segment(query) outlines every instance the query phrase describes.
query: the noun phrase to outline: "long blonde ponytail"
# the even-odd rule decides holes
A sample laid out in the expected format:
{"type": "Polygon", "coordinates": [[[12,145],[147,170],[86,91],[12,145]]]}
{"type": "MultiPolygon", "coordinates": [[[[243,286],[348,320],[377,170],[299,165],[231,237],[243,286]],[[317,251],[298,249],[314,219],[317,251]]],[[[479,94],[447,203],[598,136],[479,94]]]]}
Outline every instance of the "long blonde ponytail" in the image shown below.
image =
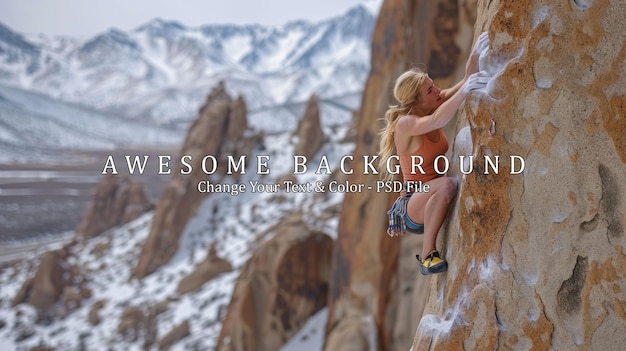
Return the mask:
{"type": "Polygon", "coordinates": [[[394,139],[397,122],[400,116],[409,113],[399,105],[395,105],[389,107],[385,114],[384,120],[385,124],[380,134],[379,166],[379,168],[383,180],[389,180],[393,179],[393,175],[388,172],[387,165],[388,159],[394,154],[395,148],[395,144],[394,139]]]}
{"type": "Polygon", "coordinates": [[[387,165],[388,159],[394,154],[395,148],[395,131],[398,119],[401,116],[410,114],[411,108],[420,101],[419,89],[428,75],[418,68],[412,68],[401,75],[397,78],[393,92],[394,97],[401,104],[397,105],[390,105],[384,116],[385,125],[380,134],[379,169],[384,180],[389,180],[393,179],[393,175],[388,172],[387,165]]]}

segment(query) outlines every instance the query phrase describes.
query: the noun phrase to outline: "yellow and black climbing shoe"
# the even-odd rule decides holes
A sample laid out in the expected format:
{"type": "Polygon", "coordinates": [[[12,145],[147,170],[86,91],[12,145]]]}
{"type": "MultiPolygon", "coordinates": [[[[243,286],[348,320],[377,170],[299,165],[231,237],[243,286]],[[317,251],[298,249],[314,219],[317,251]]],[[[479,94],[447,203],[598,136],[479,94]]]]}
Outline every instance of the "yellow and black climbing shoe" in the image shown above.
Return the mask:
{"type": "Polygon", "coordinates": [[[443,272],[447,270],[448,265],[446,260],[441,259],[439,254],[437,250],[433,249],[425,258],[423,261],[418,254],[417,256],[416,254],[417,260],[421,263],[420,270],[423,275],[428,275],[443,272]]]}

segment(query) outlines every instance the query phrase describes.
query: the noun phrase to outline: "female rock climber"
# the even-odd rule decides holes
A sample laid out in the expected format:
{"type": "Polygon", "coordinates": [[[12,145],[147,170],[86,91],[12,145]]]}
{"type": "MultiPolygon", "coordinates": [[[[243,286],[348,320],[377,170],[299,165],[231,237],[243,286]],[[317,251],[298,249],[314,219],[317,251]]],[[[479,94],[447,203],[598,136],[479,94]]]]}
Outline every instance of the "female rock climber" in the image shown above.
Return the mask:
{"type": "MultiPolygon", "coordinates": [[[[453,117],[461,104],[470,91],[484,87],[489,79],[485,72],[477,72],[480,53],[488,47],[489,39],[486,33],[482,33],[477,40],[466,64],[464,79],[449,89],[441,90],[435,86],[428,74],[417,69],[412,69],[399,76],[395,83],[393,94],[399,104],[390,106],[385,115],[386,124],[381,133],[379,158],[382,166],[395,151],[398,156],[405,186],[404,190],[389,211],[390,224],[387,233],[392,236],[402,235],[407,231],[425,235],[421,254],[416,256],[420,264],[420,272],[425,275],[447,271],[447,263],[440,255],[435,246],[437,235],[446,214],[447,208],[457,189],[457,179],[453,177],[445,177],[435,172],[434,161],[437,156],[444,155],[448,149],[448,141],[442,129],[453,117]],[[430,185],[429,191],[413,192],[410,185],[420,181],[430,185]],[[422,156],[422,169],[418,171],[413,170],[414,158],[410,156],[422,156]]],[[[443,164],[438,164],[438,169],[445,169],[443,164]]],[[[441,157],[438,161],[445,162],[441,157]]],[[[390,178],[390,174],[385,175],[390,178]]]]}

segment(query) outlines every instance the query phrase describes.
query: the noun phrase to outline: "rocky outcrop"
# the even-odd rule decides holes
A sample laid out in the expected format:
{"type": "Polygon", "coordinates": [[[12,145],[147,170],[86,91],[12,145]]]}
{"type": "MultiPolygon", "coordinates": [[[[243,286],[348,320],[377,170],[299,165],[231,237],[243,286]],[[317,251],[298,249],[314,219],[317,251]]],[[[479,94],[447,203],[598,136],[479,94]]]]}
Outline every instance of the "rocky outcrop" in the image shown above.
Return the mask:
{"type": "Polygon", "coordinates": [[[228,123],[225,142],[231,146],[229,152],[236,153],[237,151],[237,141],[244,136],[245,132],[248,130],[247,111],[246,103],[242,96],[239,96],[233,103],[232,105],[228,123]]]}
{"type": "Polygon", "coordinates": [[[448,229],[444,234],[446,256],[450,258],[448,272],[433,279],[429,300],[411,350],[621,350],[626,343],[626,299],[625,219],[626,207],[626,140],[623,135],[626,125],[626,47],[624,43],[626,3],[617,0],[556,2],[544,0],[494,1],[479,8],[477,28],[487,28],[491,39],[490,51],[481,58],[481,68],[495,75],[487,88],[471,95],[466,101],[465,116],[469,126],[455,139],[455,153],[474,155],[474,172],[461,178],[460,191],[448,229]],[[499,155],[502,161],[498,174],[485,174],[484,155],[499,155]],[[521,174],[512,174],[511,154],[523,157],[526,167],[521,174]],[[495,122],[495,136],[488,135],[492,118],[495,122]]]}
{"type": "Polygon", "coordinates": [[[199,264],[195,268],[190,274],[186,276],[179,282],[177,291],[182,294],[197,290],[199,288],[205,283],[222,273],[232,271],[232,265],[228,261],[217,256],[215,244],[211,244],[207,257],[199,264]]]}
{"type": "MultiPolygon", "coordinates": [[[[393,194],[365,191],[345,194],[339,225],[339,234],[333,255],[332,277],[329,301],[329,317],[325,350],[352,350],[355,340],[367,340],[369,347],[361,349],[390,350],[402,349],[410,345],[420,313],[425,303],[428,280],[419,276],[414,254],[420,250],[421,239],[414,236],[407,236],[401,239],[387,237],[385,233],[387,217],[385,213],[395,198],[393,194]],[[364,321],[371,321],[374,331],[363,326],[364,321]]],[[[438,87],[447,87],[461,79],[464,74],[465,62],[471,47],[476,1],[426,1],[386,0],[382,5],[373,37],[371,71],[366,84],[357,121],[356,149],[354,153],[354,169],[364,169],[363,155],[376,155],[378,151],[378,137],[382,126],[380,119],[390,104],[396,103],[390,99],[395,79],[413,64],[423,63],[438,87]]],[[[356,172],[348,177],[348,181],[374,187],[378,177],[356,172]]],[[[449,134],[454,135],[454,123],[449,134]]]]}
{"type": "MultiPolygon", "coordinates": [[[[193,170],[188,175],[188,166],[179,163],[173,170],[171,178],[163,191],[159,201],[148,238],[144,244],[134,274],[139,279],[153,272],[159,267],[170,260],[178,248],[179,239],[188,220],[195,215],[195,211],[207,194],[197,190],[198,182],[207,179],[208,175],[203,172],[203,159],[208,156],[213,156],[218,162],[217,174],[225,175],[228,163],[219,161],[228,155],[234,156],[237,160],[239,155],[248,155],[259,142],[259,136],[245,130],[245,104],[242,99],[233,100],[226,92],[223,84],[219,84],[209,95],[206,104],[199,110],[199,116],[191,126],[181,151],[181,155],[187,155],[192,158],[186,160],[193,170]],[[226,139],[226,135],[237,139],[235,140],[226,139]]],[[[206,163],[206,168],[209,172],[213,166],[209,159],[206,163]]]]}
{"type": "Polygon", "coordinates": [[[13,299],[12,302],[12,307],[16,306],[28,300],[32,292],[33,287],[34,283],[34,277],[33,277],[26,279],[22,284],[21,288],[13,299]]]}
{"type": "Polygon", "coordinates": [[[66,264],[67,253],[63,250],[54,250],[45,253],[42,255],[39,267],[33,278],[25,281],[22,288],[13,302],[14,305],[25,302],[28,302],[40,311],[40,313],[51,314],[56,303],[59,299],[67,282],[66,271],[67,263],[66,264]]]}
{"type": "Polygon", "coordinates": [[[89,312],[88,317],[88,322],[92,325],[96,325],[100,324],[101,320],[101,318],[99,314],[99,311],[105,306],[106,302],[105,300],[97,300],[92,306],[92,307],[89,312]]]}
{"type": "Polygon", "coordinates": [[[158,350],[161,351],[169,350],[171,346],[190,335],[190,326],[189,321],[185,320],[182,324],[176,326],[161,339],[159,340],[158,345],[158,350]]]}
{"type": "Polygon", "coordinates": [[[80,308],[83,298],[79,289],[73,286],[70,286],[63,289],[60,301],[66,311],[70,312],[80,308]]]}
{"type": "Polygon", "coordinates": [[[109,229],[129,222],[148,210],[152,209],[152,205],[147,198],[141,183],[134,182],[128,177],[109,174],[102,178],[96,189],[94,196],[81,222],[76,230],[76,236],[80,238],[89,238],[94,237],[109,229]]]}
{"type": "Polygon", "coordinates": [[[40,263],[33,277],[25,280],[12,302],[13,306],[23,303],[28,303],[37,309],[37,323],[48,323],[57,317],[63,317],[80,307],[83,300],[91,298],[92,293],[87,284],[84,273],[80,267],[72,264],[71,250],[72,244],[69,244],[63,248],[46,252],[41,256],[40,263]]]}
{"type": "Polygon", "coordinates": [[[157,317],[158,313],[154,306],[145,306],[128,306],[122,313],[117,330],[120,335],[126,340],[132,342],[142,341],[144,349],[149,349],[156,341],[158,328],[157,327],[157,317]]]}
{"type": "Polygon", "coordinates": [[[297,138],[295,149],[295,155],[306,157],[308,159],[312,158],[320,149],[324,143],[325,139],[320,120],[319,103],[317,95],[312,95],[307,103],[305,111],[298,124],[295,134],[297,138]]]}
{"type": "MultiPolygon", "coordinates": [[[[243,155],[249,155],[251,150],[259,144],[261,138],[259,134],[248,128],[247,113],[247,109],[245,101],[242,96],[240,96],[232,102],[227,122],[227,128],[225,136],[222,138],[222,142],[219,159],[221,165],[227,165],[227,156],[232,156],[237,159],[243,155]]],[[[233,172],[230,176],[237,181],[240,179],[240,172],[233,172]]],[[[225,168],[223,167],[218,169],[221,175],[225,174],[225,168]]]]}
{"type": "Polygon", "coordinates": [[[333,243],[332,239],[323,233],[311,231],[302,220],[301,215],[295,214],[283,221],[274,229],[275,235],[259,247],[241,270],[218,340],[216,350],[220,351],[233,350],[261,350],[268,351],[277,350],[299,330],[309,318],[326,304],[330,266],[330,259],[333,243]]]}

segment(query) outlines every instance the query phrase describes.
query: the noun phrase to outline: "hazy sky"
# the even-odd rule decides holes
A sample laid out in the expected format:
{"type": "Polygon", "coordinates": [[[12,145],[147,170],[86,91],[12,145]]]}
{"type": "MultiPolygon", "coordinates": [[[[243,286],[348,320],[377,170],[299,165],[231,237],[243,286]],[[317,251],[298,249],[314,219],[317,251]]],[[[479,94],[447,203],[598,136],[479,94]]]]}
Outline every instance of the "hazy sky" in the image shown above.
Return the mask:
{"type": "Polygon", "coordinates": [[[114,27],[124,30],[130,30],[156,17],[166,20],[176,20],[188,26],[213,23],[256,23],[268,25],[283,24],[291,20],[302,19],[315,21],[341,14],[356,4],[366,2],[380,4],[383,0],[197,0],[0,0],[0,22],[21,33],[35,33],[58,34],[86,37],[102,32],[114,27]]]}

